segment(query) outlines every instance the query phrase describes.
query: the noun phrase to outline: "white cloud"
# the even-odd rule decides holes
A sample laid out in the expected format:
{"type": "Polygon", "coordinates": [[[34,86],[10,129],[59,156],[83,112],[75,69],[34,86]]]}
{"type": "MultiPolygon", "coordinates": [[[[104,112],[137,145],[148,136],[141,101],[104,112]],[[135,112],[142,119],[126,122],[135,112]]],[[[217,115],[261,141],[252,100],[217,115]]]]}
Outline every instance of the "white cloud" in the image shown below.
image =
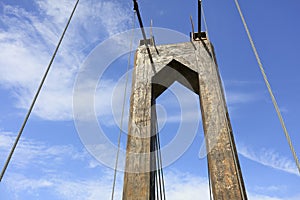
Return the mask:
{"type": "Polygon", "coordinates": [[[7,183],[11,190],[16,191],[22,191],[26,188],[27,191],[30,192],[36,191],[40,189],[45,188],[53,187],[53,185],[54,185],[52,181],[44,179],[32,179],[28,178],[23,175],[19,174],[10,174],[9,179],[5,181],[7,183]]]}
{"type": "Polygon", "coordinates": [[[129,25],[128,23],[130,19],[128,9],[127,12],[124,12],[124,8],[120,7],[120,4],[113,1],[105,1],[101,3],[102,9],[102,13],[100,17],[103,24],[106,28],[107,33],[110,35],[120,32],[120,30],[124,30],[129,25]]]}
{"type": "MultiPolygon", "coordinates": [[[[31,139],[21,138],[18,145],[10,164],[12,168],[23,169],[29,169],[34,166],[38,166],[44,170],[60,167],[66,159],[71,160],[83,161],[89,158],[92,159],[88,156],[87,152],[82,150],[80,151],[76,149],[70,145],[61,145],[51,146],[41,142],[31,139]]],[[[0,158],[7,158],[8,153],[12,146],[16,136],[15,134],[8,132],[0,132],[0,158]]]]}
{"type": "MultiPolygon", "coordinates": [[[[26,177],[22,175],[16,174],[12,174],[6,182],[7,186],[12,193],[13,191],[17,198],[26,195],[33,197],[37,194],[45,194],[45,190],[49,192],[48,195],[56,196],[58,199],[71,200],[85,200],[106,199],[110,199],[112,186],[112,179],[113,175],[112,173],[106,174],[105,173],[98,176],[100,177],[87,180],[83,180],[73,177],[71,178],[67,176],[61,177],[47,176],[40,178],[32,178],[26,177]]],[[[115,199],[121,199],[121,184],[119,179],[116,186],[115,199]]],[[[44,197],[41,195],[42,199],[44,197]]]]}
{"type": "MultiPolygon", "coordinates": [[[[76,181],[74,182],[73,180],[67,181],[63,181],[59,180],[56,189],[55,189],[63,199],[81,200],[85,200],[106,199],[110,199],[111,195],[112,185],[112,180],[110,179],[103,179],[101,180],[97,179],[99,180],[89,181],[76,181]]],[[[121,191],[119,187],[117,188],[115,195],[115,199],[121,199],[121,191]]]]}
{"type": "Polygon", "coordinates": [[[194,200],[196,196],[197,197],[201,197],[201,199],[206,200],[204,199],[209,200],[209,191],[208,182],[206,178],[204,178],[187,173],[183,173],[178,171],[166,171],[165,173],[165,177],[166,195],[167,199],[178,200],[183,200],[181,199],[190,200],[194,200]]]}
{"type": "Polygon", "coordinates": [[[298,200],[300,197],[299,195],[294,196],[282,197],[276,197],[276,195],[275,194],[271,196],[267,195],[252,193],[248,193],[248,199],[251,200],[298,200]]]}
{"type": "MultiPolygon", "coordinates": [[[[3,4],[3,13],[0,17],[6,28],[0,27],[1,32],[0,37],[0,47],[2,51],[0,55],[0,87],[7,89],[16,97],[15,107],[27,110],[43,74],[53,52],[56,44],[71,12],[74,2],[69,0],[45,0],[47,1],[35,0],[38,10],[28,12],[23,8],[3,4]]],[[[34,114],[44,119],[53,120],[68,120],[72,119],[72,98],[73,86],[78,68],[84,58],[88,52],[84,52],[86,47],[90,48],[93,43],[117,32],[123,31],[127,28],[130,11],[117,1],[102,1],[88,0],[80,3],[55,61],[47,79],[34,111],[34,114]]]]}
{"type": "Polygon", "coordinates": [[[252,94],[240,92],[234,92],[230,91],[232,92],[227,92],[226,95],[226,99],[229,105],[236,104],[247,103],[255,101],[259,99],[258,96],[260,95],[255,95],[251,93],[252,94]]]}
{"type": "Polygon", "coordinates": [[[200,103],[198,95],[193,92],[184,86],[177,82],[175,82],[158,98],[156,102],[158,106],[158,119],[161,124],[163,124],[167,122],[172,123],[176,123],[183,122],[188,123],[195,122],[199,122],[201,113],[200,108],[200,103]]]}
{"type": "Polygon", "coordinates": [[[249,194],[249,200],[285,200],[281,198],[267,196],[255,194],[249,194]]]}
{"type": "MultiPolygon", "coordinates": [[[[97,178],[81,179],[73,175],[72,177],[68,176],[60,177],[48,176],[37,178],[31,178],[18,174],[12,174],[6,182],[7,185],[10,191],[14,193],[16,197],[24,196],[24,194],[34,196],[32,195],[39,194],[42,190],[50,193],[46,195],[52,195],[56,196],[60,199],[69,200],[84,200],[107,199],[111,197],[113,171],[103,171],[97,178]]],[[[202,200],[210,200],[209,191],[207,179],[199,176],[188,173],[184,173],[176,170],[165,170],[165,176],[166,198],[174,200],[193,200],[197,197],[201,197],[202,200]]],[[[248,193],[249,200],[296,200],[298,197],[293,197],[279,198],[279,197],[253,193],[248,193]]],[[[122,178],[124,177],[119,174],[116,181],[115,196],[114,194],[115,199],[121,199],[122,195],[122,178]]]]}
{"type": "Polygon", "coordinates": [[[264,149],[257,151],[250,149],[244,145],[240,144],[238,146],[238,152],[243,156],[251,160],[259,163],[266,166],[279,170],[299,176],[299,173],[296,166],[295,162],[289,158],[282,156],[278,153],[273,150],[268,149],[264,149]]]}
{"type": "Polygon", "coordinates": [[[287,190],[287,186],[283,185],[269,185],[271,186],[264,187],[258,186],[254,187],[254,190],[258,192],[272,192],[272,193],[280,191],[285,191],[287,190]]]}
{"type": "Polygon", "coordinates": [[[224,92],[229,111],[231,113],[237,109],[239,107],[244,104],[254,103],[255,102],[263,100],[264,96],[264,92],[260,92],[261,88],[259,87],[260,88],[256,87],[260,85],[260,83],[259,82],[240,80],[227,80],[224,82],[222,82],[224,87],[224,92]]]}
{"type": "MultiPolygon", "coordinates": [[[[74,166],[80,167],[81,165],[85,166],[79,171],[89,171],[92,169],[87,166],[96,161],[85,151],[79,151],[71,145],[50,146],[42,142],[25,138],[22,138],[20,142],[8,169],[8,170],[1,184],[10,192],[14,194],[14,199],[21,199],[24,195],[34,197],[38,194],[42,195],[48,192],[52,195],[56,196],[60,199],[84,200],[105,199],[109,199],[111,193],[113,170],[102,170],[101,165],[93,166],[93,170],[97,170],[101,169],[98,178],[78,178],[82,175],[71,173],[72,170],[69,165],[73,162],[74,166]],[[32,170],[36,170],[34,174],[28,173],[32,170]]],[[[5,159],[14,139],[14,134],[2,131],[0,135],[0,157],[5,159]]],[[[120,199],[122,178],[119,176],[116,189],[116,199],[120,199]]]]}
{"type": "MultiPolygon", "coordinates": [[[[1,27],[2,31],[0,35],[0,48],[3,50],[0,56],[0,86],[5,88],[11,92],[16,98],[15,107],[27,110],[39,83],[60,35],[67,20],[75,2],[68,0],[36,0],[35,2],[39,9],[34,12],[29,12],[22,8],[4,5],[4,13],[0,16],[0,20],[6,25],[7,29],[1,27]]],[[[72,119],[72,98],[73,86],[79,66],[86,54],[85,50],[91,48],[95,42],[128,28],[130,19],[130,8],[117,1],[104,1],[89,0],[80,2],[80,3],[56,59],[47,79],[34,111],[35,115],[48,120],[68,120],[72,119]]],[[[228,93],[229,104],[240,103],[244,103],[253,99],[253,95],[237,93],[228,93]]],[[[195,109],[194,104],[183,102],[184,105],[190,105],[185,113],[183,117],[187,121],[193,120],[199,116],[199,112],[194,112],[195,109]]],[[[171,115],[167,117],[169,122],[179,122],[183,119],[180,115],[171,115]]],[[[100,101],[106,104],[101,107],[104,111],[102,116],[107,114],[108,101],[100,101]]],[[[106,119],[108,125],[115,124],[114,120],[106,119]]],[[[109,93],[102,93],[101,98],[109,97],[109,93]]],[[[190,95],[188,94],[184,100],[190,100],[190,95]]],[[[110,92],[112,88],[109,87],[104,90],[110,92]]],[[[120,117],[116,116],[118,123],[120,117]]]]}
{"type": "MultiPolygon", "coordinates": [[[[73,146],[66,145],[58,146],[50,146],[38,141],[23,138],[18,147],[12,164],[9,171],[5,176],[2,184],[5,184],[6,189],[5,191],[13,193],[16,199],[20,198],[25,195],[33,198],[38,194],[42,197],[45,195],[53,195],[60,199],[71,200],[83,200],[110,199],[113,179],[113,170],[109,169],[105,169],[85,152],[76,150],[73,146]],[[70,173],[70,168],[66,166],[70,164],[71,159],[75,161],[74,165],[80,166],[84,161],[84,167],[80,170],[84,175],[83,176],[79,173],[70,173]],[[31,169],[43,171],[42,173],[33,175],[25,172],[31,169]],[[97,174],[97,177],[87,175],[90,170],[97,174]]],[[[182,172],[175,169],[166,169],[164,172],[166,192],[167,199],[178,200],[193,200],[200,195],[202,200],[210,200],[209,195],[208,180],[206,178],[186,172],[182,172]]],[[[248,193],[249,200],[296,200],[298,197],[280,198],[275,196],[280,186],[271,186],[267,188],[254,187],[258,193],[248,193]],[[274,196],[263,195],[266,192],[273,192],[274,196]]],[[[6,154],[13,141],[14,134],[6,132],[1,132],[0,137],[0,154],[2,158],[6,154]]],[[[115,199],[121,199],[123,182],[123,174],[118,173],[116,182],[115,199]]]]}

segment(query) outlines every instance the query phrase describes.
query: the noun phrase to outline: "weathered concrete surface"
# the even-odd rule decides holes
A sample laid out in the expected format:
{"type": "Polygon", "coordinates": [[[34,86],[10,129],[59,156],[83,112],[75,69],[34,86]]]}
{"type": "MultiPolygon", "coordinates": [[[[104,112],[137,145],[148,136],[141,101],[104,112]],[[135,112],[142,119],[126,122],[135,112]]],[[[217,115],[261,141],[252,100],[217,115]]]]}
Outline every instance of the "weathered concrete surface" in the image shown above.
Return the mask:
{"type": "Polygon", "coordinates": [[[154,48],[150,47],[153,54],[154,65],[151,65],[144,45],[136,51],[135,68],[133,74],[129,127],[129,132],[127,145],[126,170],[124,178],[123,200],[148,200],[150,197],[150,165],[151,105],[152,101],[156,98],[175,81],[178,81],[199,95],[201,108],[208,155],[208,160],[213,193],[215,200],[238,200],[247,199],[238,161],[236,150],[225,100],[217,66],[214,60],[214,53],[211,44],[207,41],[194,41],[194,46],[191,42],[176,44],[157,46],[160,55],[156,55],[154,48]]]}

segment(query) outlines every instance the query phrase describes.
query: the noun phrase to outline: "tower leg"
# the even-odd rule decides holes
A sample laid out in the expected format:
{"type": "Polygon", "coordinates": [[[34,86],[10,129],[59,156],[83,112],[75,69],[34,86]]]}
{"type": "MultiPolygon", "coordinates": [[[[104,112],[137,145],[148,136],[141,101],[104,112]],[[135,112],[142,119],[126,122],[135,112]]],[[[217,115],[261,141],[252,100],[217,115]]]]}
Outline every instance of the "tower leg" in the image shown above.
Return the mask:
{"type": "Polygon", "coordinates": [[[202,67],[199,74],[199,81],[200,93],[199,91],[201,105],[203,124],[206,141],[206,145],[208,154],[208,162],[214,200],[228,200],[232,199],[237,200],[246,200],[247,198],[243,181],[232,131],[222,86],[217,65],[212,61],[209,63],[202,67]]]}
{"type": "Polygon", "coordinates": [[[150,178],[151,174],[150,169],[150,163],[151,157],[150,153],[151,137],[151,83],[147,82],[147,78],[143,80],[143,77],[141,73],[145,71],[144,69],[140,70],[136,65],[133,75],[134,78],[132,86],[132,91],[130,105],[130,114],[128,128],[129,132],[128,133],[126,157],[126,162],[124,179],[123,196],[123,200],[149,200],[150,196],[150,185],[151,183],[150,178]]]}

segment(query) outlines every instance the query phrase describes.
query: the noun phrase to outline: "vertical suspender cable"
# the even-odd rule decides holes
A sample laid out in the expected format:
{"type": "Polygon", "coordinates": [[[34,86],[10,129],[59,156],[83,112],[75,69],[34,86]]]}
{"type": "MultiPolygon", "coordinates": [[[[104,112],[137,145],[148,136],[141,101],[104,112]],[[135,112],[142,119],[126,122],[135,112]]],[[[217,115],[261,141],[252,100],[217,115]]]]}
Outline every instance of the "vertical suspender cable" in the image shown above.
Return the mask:
{"type": "MultiPolygon", "coordinates": [[[[162,187],[161,191],[163,198],[163,200],[167,200],[166,199],[164,180],[164,176],[162,168],[162,157],[161,152],[160,139],[159,130],[158,123],[156,124],[157,134],[157,139],[158,151],[158,155],[159,169],[158,169],[160,173],[161,179],[160,178],[160,183],[162,187]]],[[[156,122],[157,120],[157,115],[156,117],[156,122]]]]}
{"type": "Polygon", "coordinates": [[[0,176],[0,183],[2,179],[8,166],[14,152],[21,136],[29,118],[33,109],[37,99],[43,86],[51,67],[54,60],[67,30],[75,12],[79,2],[79,0],[77,0],[67,23],[59,41],[54,52],[47,68],[41,81],[37,91],[34,97],[30,107],[25,118],[17,136],[17,137],[11,150],[4,166],[0,176]]]}
{"type": "Polygon", "coordinates": [[[201,36],[201,18],[202,4],[202,0],[198,0],[198,32],[201,36]]]}
{"type": "Polygon", "coordinates": [[[158,121],[156,110],[154,112],[155,125],[156,147],[157,145],[156,149],[157,153],[156,152],[157,162],[157,167],[159,184],[160,198],[161,200],[165,200],[166,199],[165,190],[164,181],[164,177],[162,167],[162,158],[160,149],[161,149],[160,143],[158,121]]]}
{"type": "Polygon", "coordinates": [[[240,7],[238,0],[235,0],[235,3],[239,13],[242,21],[249,40],[253,51],[254,53],[258,64],[262,75],[264,79],[266,85],[271,98],[278,117],[284,132],[286,138],[288,142],[290,149],[292,153],[298,169],[300,175],[300,164],[294,148],[290,137],[285,124],[284,120],[282,116],[278,105],[274,95],[264,69],[258,53],[253,40],[246,22],[240,7]]]}
{"type": "Polygon", "coordinates": [[[114,198],[115,187],[116,183],[116,179],[118,164],[119,160],[120,146],[122,133],[123,123],[124,114],[125,110],[126,96],[128,84],[129,76],[129,71],[130,67],[132,50],[133,46],[134,35],[135,29],[135,13],[133,13],[133,20],[132,34],[130,44],[130,51],[129,51],[127,67],[126,72],[126,78],[124,92],[122,107],[121,119],[120,123],[120,127],[118,139],[118,144],[116,158],[115,166],[114,170],[114,174],[112,190],[111,200],[115,199],[114,198]]]}

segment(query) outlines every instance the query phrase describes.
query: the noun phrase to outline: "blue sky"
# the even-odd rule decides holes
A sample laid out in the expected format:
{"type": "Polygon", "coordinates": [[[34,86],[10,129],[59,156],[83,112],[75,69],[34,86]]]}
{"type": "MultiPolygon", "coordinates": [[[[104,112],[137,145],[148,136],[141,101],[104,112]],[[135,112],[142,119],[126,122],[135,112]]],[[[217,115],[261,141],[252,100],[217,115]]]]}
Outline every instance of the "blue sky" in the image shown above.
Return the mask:
{"type": "MultiPolygon", "coordinates": [[[[109,199],[111,193],[113,170],[98,162],[86,149],[81,141],[74,124],[72,106],[74,85],[79,69],[95,47],[113,35],[131,28],[132,20],[132,1],[109,0],[82,0],[71,24],[37,104],[15,153],[6,175],[0,185],[0,199],[10,200],[49,199],[109,199]]],[[[300,178],[261,75],[233,1],[203,0],[204,10],[206,15],[210,39],[214,45],[220,71],[224,84],[232,124],[247,192],[250,200],[293,200],[300,199],[300,178]]],[[[30,102],[53,51],[75,1],[65,0],[1,0],[0,5],[0,160],[1,168],[28,108],[30,102]]],[[[255,42],[297,152],[300,152],[299,119],[300,81],[298,77],[300,63],[298,56],[300,50],[299,1],[293,0],[285,2],[275,0],[249,1],[239,0],[255,42]]],[[[199,122],[199,129],[190,147],[178,160],[165,168],[167,195],[167,199],[193,199],[197,196],[208,199],[208,190],[206,160],[197,158],[203,138],[203,131],[199,122]]],[[[116,60],[105,72],[97,89],[97,115],[99,123],[113,144],[117,142],[118,128],[111,108],[120,108],[121,101],[127,62],[127,55],[116,60]]],[[[184,122],[190,124],[190,120],[200,116],[197,96],[176,83],[158,99],[162,144],[166,144],[175,137],[174,133],[180,125],[180,117],[184,116],[184,122]],[[181,113],[175,94],[182,94],[187,102],[186,113],[181,113]]],[[[149,25],[152,18],[154,22],[154,26],[171,29],[188,35],[191,30],[189,18],[191,14],[196,22],[197,1],[152,1],[139,1],[145,25],[149,25]]],[[[120,199],[123,174],[118,172],[116,199],[120,199]]],[[[101,151],[103,155],[114,157],[111,152],[101,151]]],[[[117,110],[115,114],[117,121],[121,111],[117,110]]],[[[123,135],[122,149],[126,143],[123,135]]]]}

